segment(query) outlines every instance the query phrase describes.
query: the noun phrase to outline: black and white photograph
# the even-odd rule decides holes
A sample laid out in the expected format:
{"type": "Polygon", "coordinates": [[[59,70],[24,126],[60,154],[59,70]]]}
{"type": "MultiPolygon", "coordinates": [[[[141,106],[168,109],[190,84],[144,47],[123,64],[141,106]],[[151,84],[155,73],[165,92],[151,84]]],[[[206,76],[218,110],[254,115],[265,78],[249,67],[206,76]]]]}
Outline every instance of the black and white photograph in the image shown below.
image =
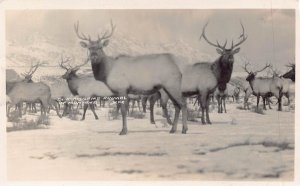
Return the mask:
{"type": "Polygon", "coordinates": [[[296,167],[295,137],[296,93],[296,48],[297,6],[288,8],[190,8],[74,8],[57,8],[53,9],[33,8],[7,8],[3,10],[4,18],[4,55],[1,59],[2,71],[4,75],[1,102],[5,143],[6,181],[41,181],[200,181],[235,181],[294,182],[296,167]]]}

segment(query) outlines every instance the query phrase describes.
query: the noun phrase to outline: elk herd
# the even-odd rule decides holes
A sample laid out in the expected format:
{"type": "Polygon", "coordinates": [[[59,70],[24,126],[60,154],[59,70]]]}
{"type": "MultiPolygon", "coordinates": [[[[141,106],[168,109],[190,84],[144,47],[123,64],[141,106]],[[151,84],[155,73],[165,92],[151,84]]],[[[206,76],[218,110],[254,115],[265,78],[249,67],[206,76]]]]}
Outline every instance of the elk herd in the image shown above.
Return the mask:
{"type": "MultiPolygon", "coordinates": [[[[128,133],[127,120],[127,114],[129,111],[129,101],[137,101],[140,110],[139,102],[142,101],[143,111],[146,112],[146,107],[148,100],[150,105],[150,122],[155,124],[154,113],[154,104],[159,101],[167,121],[172,127],[169,133],[176,133],[180,112],[182,112],[182,133],[186,133],[188,129],[187,122],[187,116],[188,108],[187,99],[193,97],[197,100],[201,109],[201,120],[202,124],[212,124],[209,114],[209,105],[217,99],[219,113],[227,112],[225,101],[230,97],[238,102],[241,92],[244,96],[244,109],[250,109],[248,101],[251,95],[256,96],[258,110],[260,97],[263,99],[263,108],[266,109],[266,104],[270,105],[272,95],[277,99],[278,111],[282,111],[282,97],[286,96],[290,104],[290,96],[294,94],[295,68],[295,64],[289,65],[290,71],[280,76],[275,71],[269,64],[259,70],[253,71],[249,70],[249,61],[243,67],[248,76],[238,81],[231,78],[233,70],[234,57],[240,50],[240,45],[244,43],[248,37],[245,33],[244,25],[241,23],[242,32],[237,41],[232,40],[230,48],[227,45],[227,39],[222,46],[218,41],[213,42],[206,36],[206,30],[208,23],[204,25],[200,38],[205,40],[207,44],[215,48],[219,56],[213,61],[199,61],[193,64],[186,64],[183,68],[179,68],[178,63],[182,60],[170,53],[151,54],[136,56],[121,55],[117,57],[108,56],[105,52],[105,47],[109,46],[109,39],[112,37],[116,27],[111,21],[111,30],[105,32],[94,40],[90,36],[80,32],[78,21],[74,26],[75,33],[80,41],[80,46],[86,49],[88,55],[82,64],[75,66],[71,64],[73,59],[62,56],[57,63],[59,67],[65,71],[60,77],[65,80],[72,95],[82,98],[87,98],[91,99],[84,103],[83,110],[82,120],[84,120],[88,106],[94,114],[95,119],[99,119],[95,111],[95,105],[93,101],[99,98],[103,101],[103,97],[124,97],[123,103],[117,103],[117,110],[121,109],[122,123],[122,127],[120,135],[124,135],[128,133]],[[80,68],[89,63],[94,77],[82,77],[77,75],[77,72],[80,68]],[[273,71],[273,77],[257,77],[257,74],[269,68],[273,71]],[[169,99],[173,105],[175,110],[173,122],[168,113],[167,106],[169,99]]],[[[36,109],[35,104],[40,104],[41,115],[46,116],[50,109],[54,109],[60,118],[66,114],[60,114],[60,107],[57,99],[52,98],[50,88],[45,82],[33,82],[32,77],[39,66],[46,65],[43,63],[37,63],[36,65],[32,65],[30,71],[23,74],[24,78],[23,80],[11,82],[6,82],[7,106],[7,117],[9,117],[11,107],[15,106],[19,117],[22,117],[22,109],[23,103],[28,107],[36,109]]]]}

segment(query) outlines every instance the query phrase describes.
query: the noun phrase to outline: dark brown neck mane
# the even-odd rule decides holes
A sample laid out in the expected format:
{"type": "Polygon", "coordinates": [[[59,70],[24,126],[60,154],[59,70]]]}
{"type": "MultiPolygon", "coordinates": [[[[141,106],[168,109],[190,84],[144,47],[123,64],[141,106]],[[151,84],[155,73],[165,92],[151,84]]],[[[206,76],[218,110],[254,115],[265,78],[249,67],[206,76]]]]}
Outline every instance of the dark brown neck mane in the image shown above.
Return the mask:
{"type": "Polygon", "coordinates": [[[219,90],[224,91],[226,88],[226,84],[230,81],[232,73],[232,67],[224,68],[222,68],[222,56],[220,56],[212,65],[212,70],[214,73],[217,79],[218,83],[219,90]]]}

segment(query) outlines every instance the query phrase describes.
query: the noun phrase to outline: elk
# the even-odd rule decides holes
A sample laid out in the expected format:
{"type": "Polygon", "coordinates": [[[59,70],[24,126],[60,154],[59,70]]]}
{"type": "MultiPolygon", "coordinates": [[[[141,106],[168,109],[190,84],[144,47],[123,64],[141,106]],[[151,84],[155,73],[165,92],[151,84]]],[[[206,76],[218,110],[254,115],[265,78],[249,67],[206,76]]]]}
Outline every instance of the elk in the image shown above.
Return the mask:
{"type": "Polygon", "coordinates": [[[291,79],[287,79],[282,76],[284,75],[280,76],[278,72],[271,67],[270,68],[273,74],[273,78],[276,78],[279,83],[280,83],[281,87],[281,94],[285,96],[288,100],[288,104],[290,104],[290,97],[289,99],[290,95],[290,87],[289,89],[291,82],[292,84],[292,80],[291,79]]]}
{"type": "Polygon", "coordinates": [[[290,64],[286,66],[291,68],[291,70],[290,70],[281,76],[281,77],[285,78],[289,78],[290,79],[294,82],[295,82],[295,64],[290,64]]]}
{"type": "MultiPolygon", "coordinates": [[[[177,65],[175,56],[169,53],[159,54],[151,54],[132,57],[130,56],[121,56],[114,58],[106,55],[103,49],[109,44],[109,39],[113,34],[115,27],[111,20],[111,31],[103,33],[101,37],[98,35],[98,40],[92,40],[90,36],[86,37],[83,33],[79,34],[79,21],[74,26],[76,35],[81,41],[80,43],[81,47],[88,49],[92,68],[95,79],[103,82],[108,86],[110,90],[118,96],[123,96],[128,97],[128,94],[134,94],[147,95],[155,93],[160,89],[164,89],[172,101],[175,106],[175,114],[174,123],[170,132],[171,133],[175,133],[177,129],[177,126],[180,110],[182,110],[182,121],[183,125],[182,132],[185,134],[188,129],[186,124],[187,116],[187,110],[185,100],[182,96],[181,91],[181,83],[182,75],[177,65]]],[[[122,120],[123,126],[120,135],[124,135],[127,134],[127,118],[126,109],[127,103],[121,105],[122,120]]]]}
{"type": "Polygon", "coordinates": [[[227,82],[225,90],[220,90],[219,87],[215,90],[215,93],[214,93],[218,103],[218,113],[223,113],[223,107],[224,105],[224,109],[225,113],[227,112],[226,107],[226,98],[231,97],[233,98],[233,102],[235,97],[239,97],[238,96],[240,89],[234,86],[227,82]],[[222,105],[223,103],[223,106],[222,105]]]}
{"type": "Polygon", "coordinates": [[[34,102],[39,101],[41,104],[41,114],[42,116],[46,116],[46,108],[47,110],[50,102],[51,96],[51,94],[50,87],[44,83],[42,82],[33,83],[19,82],[15,82],[14,85],[7,94],[7,95],[10,99],[11,104],[8,108],[7,113],[8,118],[9,116],[9,112],[11,107],[13,106],[17,106],[19,111],[19,117],[22,117],[21,104],[23,102],[34,102]]]}
{"type": "MultiPolygon", "coordinates": [[[[221,91],[225,90],[227,84],[230,80],[233,68],[234,59],[234,55],[240,51],[240,48],[236,48],[240,45],[245,41],[246,41],[247,37],[244,32],[244,27],[241,22],[242,29],[242,33],[240,36],[240,40],[235,45],[233,41],[230,49],[226,49],[227,40],[223,46],[221,46],[218,41],[217,44],[215,44],[209,41],[205,34],[206,28],[208,24],[207,22],[203,28],[200,39],[203,37],[207,43],[215,47],[217,51],[220,56],[213,63],[207,62],[199,62],[192,65],[185,65],[185,67],[182,71],[182,76],[181,91],[184,97],[188,97],[194,95],[198,95],[202,112],[201,120],[202,124],[211,123],[209,116],[209,109],[210,95],[214,92],[217,87],[219,87],[221,91]],[[206,118],[204,113],[204,112],[206,112],[206,118]]],[[[166,100],[168,95],[162,97],[163,100],[166,100]]]]}
{"type": "MultiPolygon", "coordinates": [[[[45,63],[38,63],[35,65],[31,65],[31,66],[28,72],[21,73],[22,76],[24,76],[24,82],[30,83],[34,83],[34,81],[32,79],[33,74],[35,73],[39,66],[44,65],[42,64],[47,64],[45,63]]],[[[24,113],[25,115],[27,111],[28,106],[31,111],[34,110],[35,114],[36,112],[36,102],[32,102],[34,103],[26,103],[26,105],[24,113]]]]}
{"type": "Polygon", "coordinates": [[[257,97],[257,105],[256,109],[258,109],[259,101],[261,95],[263,98],[263,107],[266,111],[266,104],[267,98],[272,96],[274,95],[278,100],[278,110],[280,111],[282,110],[281,103],[282,91],[282,87],[280,78],[276,77],[260,77],[256,78],[257,73],[261,72],[270,67],[271,66],[270,64],[266,64],[263,68],[254,72],[248,70],[247,67],[250,63],[245,63],[244,67],[243,67],[246,73],[247,71],[248,75],[246,79],[249,83],[254,95],[257,97]]]}
{"type": "Polygon", "coordinates": [[[71,60],[70,58],[65,59],[64,60],[62,55],[61,57],[61,61],[58,65],[63,69],[67,70],[63,76],[62,74],[62,78],[66,80],[69,88],[71,92],[74,96],[79,96],[82,98],[90,98],[89,102],[84,101],[84,110],[83,115],[81,120],[84,120],[87,108],[90,106],[96,120],[98,120],[98,117],[95,111],[93,101],[95,101],[97,96],[112,96],[113,94],[106,86],[105,84],[92,78],[83,77],[79,77],[76,73],[80,68],[81,67],[88,63],[89,59],[88,59],[82,64],[72,67],[70,64],[68,68],[65,64],[71,60]]]}

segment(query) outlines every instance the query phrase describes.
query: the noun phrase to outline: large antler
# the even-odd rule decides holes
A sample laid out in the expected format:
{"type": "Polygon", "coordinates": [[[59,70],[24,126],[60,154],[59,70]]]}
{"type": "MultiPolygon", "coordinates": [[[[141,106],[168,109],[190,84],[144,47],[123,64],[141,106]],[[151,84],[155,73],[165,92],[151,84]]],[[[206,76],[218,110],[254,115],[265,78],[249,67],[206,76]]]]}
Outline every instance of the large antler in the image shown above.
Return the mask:
{"type": "Polygon", "coordinates": [[[72,59],[69,57],[64,60],[63,57],[63,55],[61,55],[61,62],[59,64],[60,67],[68,71],[68,70],[72,68],[71,67],[68,63],[69,67],[65,66],[64,64],[65,64],[72,59]]]}
{"type": "Polygon", "coordinates": [[[242,67],[245,71],[246,72],[249,74],[251,73],[247,68],[247,67],[250,63],[249,62],[245,62],[244,66],[242,67]]]}
{"type": "Polygon", "coordinates": [[[201,36],[200,36],[199,40],[201,40],[202,36],[206,41],[207,43],[215,47],[219,48],[223,50],[225,50],[226,45],[227,43],[227,39],[226,41],[224,45],[225,46],[220,46],[219,42],[217,40],[217,44],[215,44],[208,40],[208,39],[205,34],[205,31],[208,24],[208,21],[204,26],[202,32],[201,36]]]}
{"type": "Polygon", "coordinates": [[[271,67],[271,65],[270,64],[266,64],[265,67],[260,70],[254,72],[256,73],[264,71],[265,69],[271,67]]]}
{"type": "Polygon", "coordinates": [[[233,40],[232,43],[231,50],[232,50],[236,47],[240,45],[246,40],[248,36],[246,36],[244,32],[245,30],[243,25],[241,21],[240,23],[242,28],[242,33],[239,38],[240,39],[242,39],[236,44],[234,44],[233,40]]]}
{"type": "Polygon", "coordinates": [[[102,34],[101,38],[98,34],[98,42],[102,40],[104,40],[110,38],[113,34],[116,27],[113,23],[112,20],[110,22],[111,30],[109,34],[108,31],[105,31],[104,34],[102,34]]]}
{"type": "Polygon", "coordinates": [[[79,30],[79,22],[78,20],[76,24],[74,24],[74,29],[76,34],[79,39],[84,40],[91,42],[91,38],[89,34],[87,38],[86,35],[82,33],[80,35],[79,30]]]}
{"type": "Polygon", "coordinates": [[[22,73],[23,76],[27,77],[31,76],[35,73],[39,66],[41,66],[48,63],[43,62],[43,63],[38,62],[36,65],[32,65],[31,63],[31,66],[28,72],[22,73]]]}

